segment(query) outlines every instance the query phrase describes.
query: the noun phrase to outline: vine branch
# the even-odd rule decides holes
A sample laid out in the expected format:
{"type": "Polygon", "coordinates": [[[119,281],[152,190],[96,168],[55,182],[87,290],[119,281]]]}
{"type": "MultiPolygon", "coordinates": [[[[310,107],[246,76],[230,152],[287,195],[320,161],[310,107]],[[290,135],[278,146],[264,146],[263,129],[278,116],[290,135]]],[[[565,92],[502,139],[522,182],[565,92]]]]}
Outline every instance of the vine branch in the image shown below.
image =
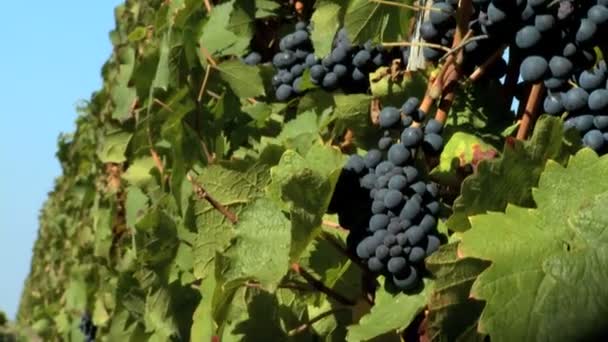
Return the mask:
{"type": "Polygon", "coordinates": [[[348,306],[354,306],[355,302],[349,299],[325,285],[323,282],[317,279],[299,264],[294,262],[291,266],[292,270],[304,278],[312,287],[321,292],[332,298],[341,304],[348,306]]]}
{"type": "Polygon", "coordinates": [[[525,108],[516,137],[518,140],[522,140],[526,139],[529,129],[531,125],[536,118],[537,110],[544,88],[542,81],[533,85],[528,98],[525,108]]]}
{"type": "Polygon", "coordinates": [[[332,309],[322,313],[316,316],[311,319],[306,323],[303,324],[298,327],[293,329],[288,332],[288,336],[294,336],[305,331],[310,328],[313,324],[323,319],[324,318],[334,314],[343,311],[348,310],[350,309],[342,307],[340,308],[332,309]]]}
{"type": "Polygon", "coordinates": [[[196,194],[199,199],[203,199],[210,203],[213,207],[225,216],[232,224],[237,224],[238,220],[237,216],[226,207],[220,203],[215,199],[204,189],[202,185],[195,180],[189,172],[186,177],[192,184],[194,188],[196,194]]]}

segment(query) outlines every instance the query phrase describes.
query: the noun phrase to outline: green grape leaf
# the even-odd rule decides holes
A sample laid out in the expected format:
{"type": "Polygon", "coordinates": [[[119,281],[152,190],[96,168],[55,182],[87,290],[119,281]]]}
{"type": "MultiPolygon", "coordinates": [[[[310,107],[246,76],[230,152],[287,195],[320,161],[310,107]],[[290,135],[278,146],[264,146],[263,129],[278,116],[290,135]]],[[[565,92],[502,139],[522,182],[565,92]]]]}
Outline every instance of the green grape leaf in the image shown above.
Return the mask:
{"type": "Polygon", "coordinates": [[[410,295],[400,292],[396,294],[389,293],[382,284],[376,292],[375,303],[371,310],[367,315],[363,316],[357,324],[348,327],[347,341],[351,342],[368,341],[378,336],[386,334],[393,334],[409,326],[418,314],[423,311],[427,301],[429,289],[433,284],[429,281],[425,281],[424,289],[418,293],[410,295]]]}
{"type": "Polygon", "coordinates": [[[291,257],[295,262],[298,258],[319,231],[323,216],[327,210],[336,183],[345,160],[344,156],[336,149],[316,144],[303,156],[292,150],[286,151],[281,158],[279,164],[271,169],[272,181],[268,188],[269,196],[285,211],[289,211],[291,215],[293,239],[291,245],[291,257]]]}
{"type": "Polygon", "coordinates": [[[479,259],[459,257],[457,252],[458,242],[443,246],[425,260],[427,267],[433,274],[435,284],[429,295],[428,306],[428,314],[427,335],[431,341],[483,341],[483,336],[477,333],[478,321],[484,306],[483,302],[477,300],[469,296],[471,287],[481,272],[487,268],[490,263],[479,259]]]}
{"type": "Polygon", "coordinates": [[[153,332],[168,341],[173,336],[178,336],[177,324],[171,314],[172,312],[172,307],[171,298],[167,290],[161,288],[154,293],[148,294],[145,304],[144,320],[146,329],[146,332],[153,332]]]}
{"type": "Polygon", "coordinates": [[[239,217],[239,221],[236,227],[236,234],[234,242],[224,254],[226,261],[229,265],[221,272],[224,282],[251,280],[256,280],[266,289],[271,292],[275,290],[281,280],[289,270],[289,254],[291,238],[290,222],[277,205],[268,199],[261,198],[256,200],[245,208],[239,217]]]}
{"type": "Polygon", "coordinates": [[[127,147],[133,135],[128,133],[119,131],[105,136],[102,144],[100,144],[100,147],[97,153],[98,157],[102,163],[121,163],[127,160],[125,155],[127,147]]]}
{"type": "Polygon", "coordinates": [[[369,75],[371,91],[373,96],[381,99],[383,106],[391,105],[400,108],[408,97],[413,97],[423,98],[426,90],[428,79],[421,73],[407,73],[401,76],[393,77],[390,73],[390,67],[381,67],[369,75]]]}
{"type": "Polygon", "coordinates": [[[126,171],[122,174],[122,178],[129,182],[131,184],[137,186],[144,186],[149,183],[153,180],[152,170],[156,167],[155,163],[152,157],[141,157],[143,158],[138,158],[133,161],[126,171]]]}
{"type": "Polygon", "coordinates": [[[531,189],[537,184],[540,175],[549,159],[564,163],[568,158],[578,147],[569,137],[564,137],[562,121],[555,117],[542,116],[537,122],[532,137],[527,141],[523,142],[512,139],[506,144],[501,157],[497,159],[483,161],[478,165],[477,173],[464,180],[461,189],[461,194],[454,202],[452,215],[447,222],[449,228],[456,231],[466,231],[470,226],[468,217],[488,211],[502,211],[510,203],[528,207],[533,205],[531,189]]]}
{"type": "Polygon", "coordinates": [[[499,152],[491,145],[487,144],[477,136],[463,132],[456,132],[448,138],[440,157],[439,165],[433,169],[430,175],[432,177],[440,183],[445,184],[457,184],[462,180],[459,172],[467,165],[477,166],[482,160],[494,158],[499,152]]]}
{"type": "MultiPolygon", "coordinates": [[[[408,37],[409,22],[414,12],[410,9],[406,9],[402,7],[384,4],[368,0],[350,0],[347,7],[345,16],[344,25],[352,42],[358,44],[362,44],[369,40],[375,43],[386,42],[395,42],[403,40],[408,37]]],[[[406,4],[413,4],[414,0],[406,0],[406,4]]]]}
{"type": "Polygon", "coordinates": [[[276,15],[276,11],[281,7],[276,1],[270,0],[255,0],[255,7],[256,11],[255,16],[256,19],[261,19],[276,15]]]}
{"type": "Polygon", "coordinates": [[[120,55],[121,63],[118,68],[118,72],[111,88],[111,98],[114,105],[112,114],[112,118],[118,120],[123,121],[131,117],[131,113],[133,105],[137,97],[136,88],[128,86],[133,72],[135,64],[135,51],[131,48],[122,51],[120,55]]]}
{"type": "Polygon", "coordinates": [[[472,287],[471,296],[486,302],[479,324],[480,331],[489,334],[493,341],[588,341],[601,339],[606,333],[604,316],[608,315],[608,289],[605,285],[608,280],[608,272],[604,266],[608,263],[608,251],[605,247],[608,242],[608,213],[605,209],[605,204],[608,199],[608,183],[601,180],[608,172],[608,157],[599,158],[591,149],[583,149],[570,159],[567,168],[549,160],[534,193],[536,210],[509,205],[504,213],[490,213],[472,217],[472,228],[464,233],[459,250],[462,255],[491,261],[492,265],[479,276],[472,287]]]}
{"type": "Polygon", "coordinates": [[[137,187],[132,186],[126,189],[127,197],[125,204],[125,209],[126,223],[128,227],[133,228],[137,222],[143,215],[148,208],[148,203],[149,199],[146,195],[141,189],[137,187]]]}
{"type": "Polygon", "coordinates": [[[322,58],[330,54],[332,47],[333,38],[340,25],[340,20],[344,7],[337,0],[322,0],[315,3],[315,10],[311,18],[311,22],[313,29],[311,33],[311,40],[313,44],[315,55],[320,58],[322,58]]]}
{"type": "Polygon", "coordinates": [[[220,71],[220,76],[224,81],[228,83],[231,88],[238,97],[247,98],[266,95],[265,94],[264,86],[258,68],[254,66],[249,66],[238,60],[231,60],[221,63],[216,68],[220,71]]]}
{"type": "MultiPolygon", "coordinates": [[[[210,14],[209,20],[203,26],[199,40],[200,46],[204,47],[211,56],[223,56],[232,55],[241,56],[247,51],[251,37],[245,34],[238,34],[230,30],[231,22],[235,1],[232,0],[227,2],[214,6],[210,14]]],[[[232,25],[236,23],[242,23],[242,16],[243,12],[239,9],[235,14],[232,25]]],[[[206,66],[208,62],[204,54],[200,54],[199,58],[202,65],[206,66]]],[[[238,29],[244,29],[244,27],[237,25],[238,29]]]]}
{"type": "MultiPolygon", "coordinates": [[[[239,165],[213,165],[205,168],[196,179],[211,196],[234,214],[238,216],[245,207],[263,194],[264,188],[270,180],[269,166],[260,163],[247,167],[239,165]]],[[[235,228],[226,217],[205,200],[198,200],[195,207],[196,221],[198,232],[193,248],[194,262],[194,274],[197,279],[205,278],[209,273],[217,251],[224,250],[229,244],[235,233],[235,228]]]]}

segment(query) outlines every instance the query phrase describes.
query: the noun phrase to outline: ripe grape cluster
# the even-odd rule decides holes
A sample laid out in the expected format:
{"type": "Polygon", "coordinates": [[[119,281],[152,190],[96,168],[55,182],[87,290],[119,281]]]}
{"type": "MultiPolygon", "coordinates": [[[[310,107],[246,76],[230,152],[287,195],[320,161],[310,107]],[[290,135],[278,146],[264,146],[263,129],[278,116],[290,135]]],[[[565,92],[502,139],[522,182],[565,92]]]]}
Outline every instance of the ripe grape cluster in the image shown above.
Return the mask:
{"type": "MultiPolygon", "coordinates": [[[[556,115],[568,114],[565,127],[575,127],[583,137],[583,143],[600,153],[605,153],[608,149],[608,101],[607,69],[604,61],[598,60],[594,47],[604,45],[600,35],[607,32],[608,22],[608,0],[575,1],[571,0],[548,1],[542,0],[519,0],[515,1],[493,0],[473,0],[476,16],[471,22],[470,27],[476,35],[486,34],[488,39],[471,42],[465,46],[465,59],[477,54],[481,49],[483,57],[505,43],[521,61],[519,72],[524,84],[543,82],[547,91],[543,100],[543,108],[546,113],[556,115]]],[[[448,8],[448,4],[436,4],[435,6],[448,8]]],[[[506,64],[500,59],[500,68],[504,68],[506,64]]]]}
{"type": "Polygon", "coordinates": [[[432,118],[424,124],[418,124],[424,119],[424,114],[419,108],[419,99],[410,97],[401,108],[389,107],[382,108],[379,118],[380,127],[384,129],[384,133],[378,142],[378,147],[369,150],[365,156],[351,155],[344,169],[337,186],[332,203],[340,218],[340,224],[351,231],[347,241],[350,250],[356,254],[367,266],[372,273],[385,275],[388,282],[400,290],[410,290],[419,285],[422,277],[424,259],[438,249],[441,242],[436,230],[440,207],[437,184],[423,181],[423,177],[415,165],[416,156],[422,151],[427,155],[438,155],[444,146],[441,134],[444,125],[432,118]]]}
{"type": "Polygon", "coordinates": [[[302,21],[295,25],[295,31],[282,38],[279,44],[280,51],[273,57],[272,62],[277,71],[272,80],[275,91],[275,96],[278,101],[286,101],[294,96],[303,94],[302,83],[305,70],[309,70],[310,80],[312,84],[329,91],[340,89],[348,93],[365,92],[369,87],[368,74],[377,68],[386,65],[394,58],[406,58],[402,61],[407,64],[408,53],[406,49],[396,50],[388,50],[368,42],[362,46],[354,45],[350,42],[347,33],[344,29],[339,30],[333,42],[333,47],[330,54],[321,59],[315,56],[310,37],[311,27],[302,21]]]}
{"type": "Polygon", "coordinates": [[[92,318],[88,312],[85,312],[81,317],[81,321],[79,325],[79,328],[81,332],[85,335],[85,342],[94,342],[96,337],[97,327],[93,324],[92,319],[92,318]]]}

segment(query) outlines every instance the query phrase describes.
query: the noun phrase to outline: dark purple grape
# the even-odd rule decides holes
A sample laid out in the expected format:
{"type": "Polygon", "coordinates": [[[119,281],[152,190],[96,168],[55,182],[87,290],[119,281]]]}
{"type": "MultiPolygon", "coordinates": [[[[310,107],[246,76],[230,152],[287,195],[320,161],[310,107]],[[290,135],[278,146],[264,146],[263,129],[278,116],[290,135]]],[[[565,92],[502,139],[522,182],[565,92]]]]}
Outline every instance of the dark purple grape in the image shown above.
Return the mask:
{"type": "Polygon", "coordinates": [[[384,199],[384,203],[387,208],[390,209],[396,208],[398,206],[403,202],[403,196],[401,192],[396,190],[389,190],[386,195],[384,199]]]}
{"type": "Polygon", "coordinates": [[[587,15],[588,19],[592,21],[597,25],[601,25],[607,22],[608,20],[608,9],[606,6],[600,5],[594,5],[588,10],[587,15]]]}
{"type": "Polygon", "coordinates": [[[544,83],[548,90],[556,90],[562,88],[567,82],[567,80],[565,79],[555,77],[551,77],[544,80],[544,83]]]}
{"type": "Polygon", "coordinates": [[[432,133],[424,135],[423,143],[423,147],[426,153],[437,155],[442,151],[443,147],[443,139],[439,134],[432,133]]]}
{"type": "Polygon", "coordinates": [[[429,21],[424,21],[421,26],[420,29],[420,34],[422,38],[426,41],[432,41],[439,37],[439,32],[435,26],[429,21]]]}
{"type": "Polygon", "coordinates": [[[572,119],[572,124],[573,122],[574,126],[579,132],[584,133],[592,129],[594,125],[594,116],[589,114],[585,114],[587,115],[581,115],[576,117],[572,119]]]}
{"type": "Polygon", "coordinates": [[[568,59],[564,57],[560,56],[553,56],[549,63],[549,68],[553,76],[559,78],[568,78],[572,72],[574,67],[573,63],[568,59]]]}
{"type": "Polygon", "coordinates": [[[414,218],[420,213],[421,209],[420,203],[416,201],[412,200],[408,200],[401,211],[399,217],[402,219],[412,220],[414,218]]]}
{"type": "Polygon", "coordinates": [[[601,131],[597,130],[590,130],[590,131],[586,133],[583,137],[583,143],[584,145],[589,147],[595,151],[600,151],[603,147],[605,144],[604,138],[601,131]]]}
{"type": "Polygon", "coordinates": [[[423,47],[423,54],[424,58],[430,61],[434,62],[440,59],[445,53],[445,51],[435,48],[430,47],[426,46],[428,47],[423,47]]]}
{"type": "Polygon", "coordinates": [[[490,2],[490,3],[487,10],[487,15],[490,22],[495,25],[495,24],[499,24],[506,20],[507,19],[507,15],[505,12],[494,5],[494,2],[490,2]]]}
{"type": "Polygon", "coordinates": [[[429,235],[427,238],[427,242],[425,250],[427,256],[431,255],[433,253],[438,250],[440,245],[441,245],[441,241],[437,237],[433,235],[429,235]]]}
{"type": "MultiPolygon", "coordinates": [[[[377,176],[380,176],[385,175],[392,171],[392,170],[395,166],[392,162],[385,160],[376,166],[375,172],[377,176]]],[[[388,179],[387,182],[388,184],[388,179]]]]}
{"type": "Polygon", "coordinates": [[[365,162],[364,160],[361,156],[354,154],[349,157],[349,158],[344,168],[346,170],[354,171],[357,174],[361,174],[365,168],[365,162]]]}
{"type": "Polygon", "coordinates": [[[402,230],[399,224],[399,221],[393,221],[388,225],[387,230],[390,233],[394,235],[400,234],[402,230]]]}
{"type": "Polygon", "coordinates": [[[402,290],[408,290],[412,289],[417,285],[418,281],[419,281],[417,272],[415,268],[411,266],[409,268],[409,274],[405,277],[401,277],[398,275],[393,275],[393,278],[392,278],[394,285],[398,288],[402,290]]]}
{"type": "Polygon", "coordinates": [[[389,253],[391,257],[399,257],[403,255],[403,247],[397,244],[391,247],[389,253]]]}
{"type": "Polygon", "coordinates": [[[554,94],[550,94],[545,98],[543,107],[546,113],[550,115],[554,115],[561,114],[564,110],[564,108],[561,102],[561,95],[558,93],[554,94]]]}
{"type": "Polygon", "coordinates": [[[399,110],[395,107],[387,106],[382,109],[379,115],[379,123],[382,128],[391,128],[395,126],[401,119],[399,110]]]}
{"type": "Polygon", "coordinates": [[[595,116],[593,121],[594,123],[595,128],[600,129],[598,130],[604,131],[608,130],[608,115],[597,115],[599,116],[595,116]]]}
{"type": "Polygon", "coordinates": [[[540,41],[542,37],[538,29],[534,26],[529,25],[524,27],[517,32],[515,38],[515,42],[517,47],[521,49],[527,49],[536,46],[540,41]]]}
{"type": "Polygon", "coordinates": [[[318,81],[321,81],[325,75],[325,70],[323,66],[318,64],[314,64],[310,69],[310,77],[318,81]]]}
{"type": "Polygon", "coordinates": [[[407,128],[403,130],[401,137],[401,143],[406,147],[413,147],[419,145],[423,139],[424,135],[423,131],[418,127],[407,127],[407,128]]]}
{"type": "Polygon", "coordinates": [[[282,102],[287,100],[291,97],[293,93],[293,89],[292,86],[285,84],[281,84],[277,89],[275,93],[275,96],[277,100],[282,102]]]}
{"type": "Polygon", "coordinates": [[[395,235],[389,232],[385,235],[382,244],[383,242],[383,245],[390,248],[391,246],[395,245],[397,241],[395,235]]]}
{"type": "Polygon", "coordinates": [[[407,179],[408,183],[411,183],[418,179],[419,172],[418,171],[415,167],[411,166],[407,166],[403,168],[403,172],[405,176],[407,179]]]}
{"type": "Polygon", "coordinates": [[[420,100],[418,98],[414,97],[410,97],[403,105],[401,109],[401,110],[406,116],[410,116],[414,114],[418,109],[420,104],[420,100]]]}
{"type": "Polygon", "coordinates": [[[389,218],[387,215],[383,214],[376,214],[371,217],[369,224],[370,231],[376,231],[381,229],[385,229],[389,223],[389,218]]]}
{"type": "Polygon", "coordinates": [[[394,140],[390,137],[382,137],[378,142],[378,148],[381,150],[386,150],[392,145],[393,141],[394,140]]]}
{"type": "Polygon", "coordinates": [[[382,158],[382,154],[379,150],[375,149],[370,149],[364,157],[365,164],[367,168],[374,168],[381,162],[382,158]]]}
{"type": "Polygon", "coordinates": [[[571,1],[560,1],[557,15],[558,19],[563,20],[569,17],[574,11],[574,7],[571,1]]]}
{"type": "Polygon", "coordinates": [[[575,37],[577,43],[582,44],[590,43],[594,37],[597,31],[597,26],[594,22],[589,19],[583,18],[585,19],[581,19],[581,22],[575,37]]]}
{"type": "Polygon", "coordinates": [[[388,157],[389,161],[395,165],[402,166],[409,161],[411,155],[409,150],[401,144],[395,144],[389,148],[388,153],[388,157]]]}
{"type": "Polygon", "coordinates": [[[244,63],[250,65],[255,65],[259,64],[262,60],[262,56],[257,52],[253,51],[255,52],[252,52],[243,59],[244,63]]]}
{"type": "Polygon", "coordinates": [[[555,25],[556,20],[554,16],[550,14],[543,14],[539,15],[535,15],[535,21],[534,25],[537,30],[542,33],[551,30],[555,25]]]}
{"type": "Polygon", "coordinates": [[[418,181],[410,186],[409,188],[415,193],[422,195],[425,193],[426,189],[426,184],[422,181],[418,181]]]}
{"type": "Polygon", "coordinates": [[[428,234],[434,230],[437,226],[437,220],[431,215],[426,214],[428,215],[425,215],[421,221],[420,220],[419,227],[427,234],[428,234]]]}
{"type": "Polygon", "coordinates": [[[338,76],[333,72],[328,72],[324,77],[322,81],[322,86],[327,89],[335,89],[338,85],[338,76]]]}
{"type": "Polygon", "coordinates": [[[376,251],[375,255],[378,260],[384,260],[388,259],[389,255],[389,248],[384,245],[378,245],[380,246],[376,247],[376,251]]]}
{"type": "Polygon", "coordinates": [[[584,108],[587,104],[589,96],[585,90],[581,88],[573,88],[568,91],[562,96],[562,103],[567,111],[576,111],[584,108]]]}
{"type": "Polygon", "coordinates": [[[403,175],[395,175],[389,180],[388,187],[389,189],[400,190],[404,189],[407,185],[407,180],[405,176],[403,175]]]}
{"type": "Polygon", "coordinates": [[[376,200],[372,202],[372,204],[371,208],[372,214],[380,214],[385,212],[386,210],[383,199],[382,201],[376,201],[376,200]]]}
{"type": "Polygon", "coordinates": [[[438,215],[440,210],[440,204],[438,201],[435,201],[428,203],[426,206],[427,211],[433,215],[438,215]]]}
{"type": "Polygon", "coordinates": [[[354,68],[352,73],[351,76],[354,81],[359,82],[366,80],[368,76],[362,71],[358,68],[354,68]]]}
{"type": "Polygon", "coordinates": [[[302,77],[297,77],[294,81],[292,85],[292,87],[295,93],[299,95],[300,93],[301,95],[304,91],[302,88],[301,81],[302,83],[302,77]]]}
{"type": "Polygon", "coordinates": [[[439,188],[437,184],[435,183],[428,183],[426,186],[426,191],[430,196],[432,198],[437,198],[439,194],[439,188]]]}
{"type": "Polygon", "coordinates": [[[384,269],[384,265],[382,262],[382,261],[375,257],[370,257],[372,258],[368,259],[368,267],[371,272],[376,273],[380,273],[384,269]]]}
{"type": "Polygon", "coordinates": [[[374,173],[370,173],[365,175],[360,179],[360,186],[362,187],[370,190],[374,188],[377,178],[374,173]]]}
{"type": "Polygon", "coordinates": [[[425,125],[424,129],[424,133],[427,134],[432,133],[436,134],[440,134],[442,132],[443,128],[443,124],[433,118],[431,118],[425,125]]]}
{"type": "Polygon", "coordinates": [[[418,226],[413,226],[409,228],[408,228],[405,233],[410,245],[416,245],[420,242],[422,241],[426,234],[422,228],[418,226]]]}
{"type": "Polygon", "coordinates": [[[341,64],[336,64],[333,69],[333,73],[340,79],[344,77],[348,74],[348,69],[345,65],[341,64]]]}
{"type": "Polygon", "coordinates": [[[388,261],[387,266],[388,271],[394,274],[401,273],[406,270],[407,266],[407,260],[403,257],[393,257],[388,261]]]}
{"type": "Polygon", "coordinates": [[[352,61],[354,66],[358,68],[362,68],[366,66],[370,61],[371,59],[371,55],[369,51],[365,50],[361,50],[355,54],[352,61]]]}
{"type": "Polygon", "coordinates": [[[592,91],[599,88],[603,86],[603,85],[606,80],[606,73],[596,69],[592,70],[586,70],[582,71],[579,77],[578,82],[579,86],[588,91],[592,91]]]}
{"type": "Polygon", "coordinates": [[[527,56],[523,61],[520,67],[520,75],[524,81],[533,83],[538,81],[542,79],[547,72],[548,68],[548,63],[543,57],[539,56],[527,56]]]}
{"type": "Polygon", "coordinates": [[[578,50],[575,44],[573,43],[567,43],[563,49],[562,54],[564,57],[569,58],[575,56],[578,50]]]}
{"type": "Polygon", "coordinates": [[[605,110],[608,106],[608,89],[599,89],[592,91],[588,98],[588,106],[590,110],[598,111],[605,110]]]}
{"type": "Polygon", "coordinates": [[[416,246],[411,249],[408,259],[409,261],[410,262],[415,264],[423,261],[426,255],[425,250],[420,247],[416,246]]]}
{"type": "Polygon", "coordinates": [[[429,17],[430,21],[434,26],[438,27],[447,24],[453,16],[455,11],[453,7],[447,3],[435,3],[432,7],[429,17]]]}
{"type": "Polygon", "coordinates": [[[362,259],[366,259],[370,257],[371,256],[370,249],[370,244],[373,244],[372,239],[370,239],[366,238],[360,242],[359,243],[356,248],[356,253],[358,257],[362,259]]]}

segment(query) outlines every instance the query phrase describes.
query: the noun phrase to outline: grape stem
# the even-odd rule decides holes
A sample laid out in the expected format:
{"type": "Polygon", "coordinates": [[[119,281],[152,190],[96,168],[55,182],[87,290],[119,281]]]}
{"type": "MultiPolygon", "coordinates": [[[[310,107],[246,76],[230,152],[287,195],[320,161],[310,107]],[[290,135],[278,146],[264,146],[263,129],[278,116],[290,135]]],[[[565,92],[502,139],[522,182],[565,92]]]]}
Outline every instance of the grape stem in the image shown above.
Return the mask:
{"type": "Polygon", "coordinates": [[[213,7],[210,2],[209,0],[204,0],[204,4],[206,8],[207,12],[211,12],[213,7]]]}
{"type": "Polygon", "coordinates": [[[399,7],[409,9],[415,11],[431,11],[442,12],[443,10],[441,9],[433,8],[430,6],[421,6],[405,4],[398,2],[394,1],[382,0],[367,0],[370,2],[399,7]]]}
{"type": "Polygon", "coordinates": [[[343,231],[347,231],[347,229],[341,226],[337,223],[327,220],[323,220],[322,224],[328,227],[336,229],[343,231]]]}
{"type": "Polygon", "coordinates": [[[339,307],[341,308],[337,308],[329,310],[318,315],[309,320],[308,322],[303,324],[298,327],[293,329],[288,332],[288,336],[294,336],[305,331],[310,328],[313,324],[323,319],[324,318],[342,311],[350,310],[350,309],[343,307],[339,307]]]}
{"type": "Polygon", "coordinates": [[[474,71],[468,78],[470,81],[474,82],[478,80],[487,72],[488,68],[496,62],[496,60],[502,56],[503,52],[507,45],[503,45],[494,53],[480,66],[474,70],[474,71]]]}
{"type": "Polygon", "coordinates": [[[211,71],[211,67],[209,63],[206,68],[206,72],[197,97],[197,102],[199,102],[200,103],[203,97],[207,84],[209,76],[211,71]]]}
{"type": "MultiPolygon", "coordinates": [[[[447,116],[455,97],[454,89],[461,74],[460,64],[464,57],[464,49],[459,49],[457,55],[453,54],[448,57],[442,71],[440,78],[440,82],[437,86],[442,85],[440,93],[444,94],[436,113],[435,118],[438,122],[445,123],[447,116]]],[[[462,0],[458,8],[456,16],[457,20],[457,29],[453,38],[452,49],[461,45],[461,42],[466,41],[471,32],[468,28],[469,19],[472,12],[472,4],[471,0],[462,0]]]]}
{"type": "Polygon", "coordinates": [[[314,288],[320,292],[324,293],[329,297],[335,300],[341,304],[348,306],[354,306],[355,302],[338,293],[324,284],[323,282],[317,279],[298,263],[294,263],[290,266],[292,270],[301,276],[314,288]]]}
{"type": "Polygon", "coordinates": [[[383,41],[382,46],[387,47],[398,47],[409,46],[426,47],[438,49],[442,50],[446,52],[450,52],[452,50],[451,49],[442,45],[438,44],[423,42],[384,42],[383,41]]]}
{"type": "Polygon", "coordinates": [[[526,139],[529,129],[531,125],[536,118],[537,111],[544,88],[544,84],[540,82],[533,85],[528,98],[525,108],[516,137],[518,140],[522,140],[526,139]]]}
{"type": "Polygon", "coordinates": [[[213,207],[226,217],[232,224],[237,224],[238,220],[237,216],[227,208],[211,196],[202,186],[202,185],[195,180],[189,172],[186,177],[192,184],[194,188],[195,193],[199,199],[203,200],[203,199],[210,203],[213,207]]]}

